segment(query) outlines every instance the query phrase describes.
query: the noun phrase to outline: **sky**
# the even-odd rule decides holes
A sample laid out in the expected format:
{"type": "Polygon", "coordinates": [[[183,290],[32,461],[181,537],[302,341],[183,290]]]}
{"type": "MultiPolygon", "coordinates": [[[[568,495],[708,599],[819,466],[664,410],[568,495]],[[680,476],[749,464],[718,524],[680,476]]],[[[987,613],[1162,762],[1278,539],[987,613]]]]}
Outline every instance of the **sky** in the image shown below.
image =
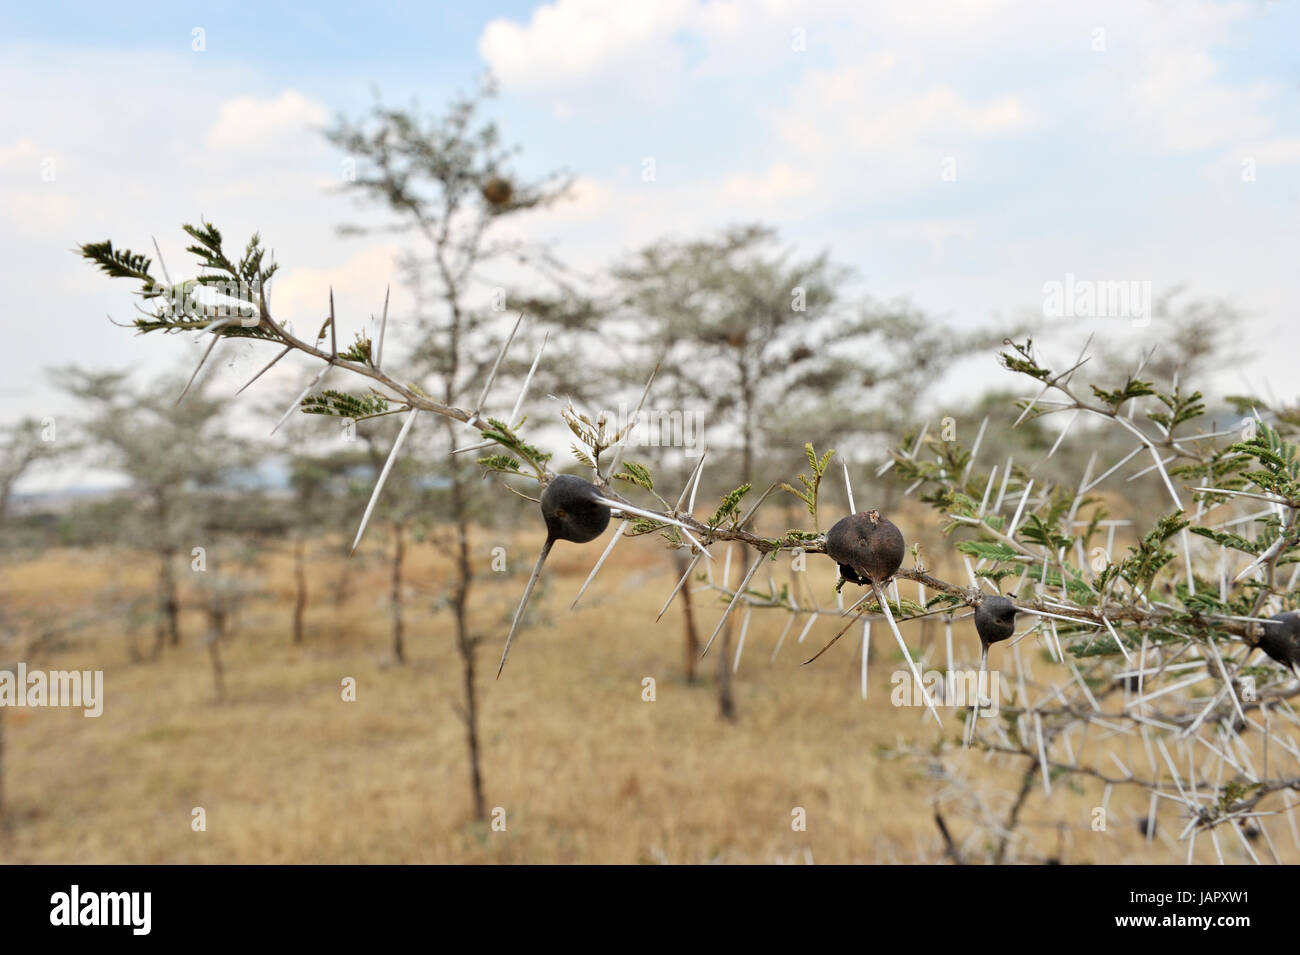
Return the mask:
{"type": "MultiPolygon", "coordinates": [[[[0,251],[8,347],[0,355],[1,422],[69,412],[45,375],[50,366],[136,367],[142,378],[197,361],[199,342],[137,336],[108,322],[133,317],[128,283],[110,281],[73,255],[76,244],[105,239],[145,252],[155,236],[173,273],[186,269],[180,223],[212,219],[235,244],[259,230],[283,267],[272,290],[279,318],[315,321],[332,284],[344,329],[378,309],[400,245],[391,238],[340,239],[334,228],[357,214],[341,187],[346,159],[320,135],[335,114],[360,116],[375,100],[436,110],[490,70],[500,89],[490,108],[526,176],[563,168],[577,178],[573,198],[523,227],[576,267],[593,271],[660,236],[688,237],[735,222],[768,221],[804,253],[824,250],[855,271],[855,290],[885,300],[905,298],[940,321],[966,329],[1028,316],[1048,319],[1048,356],[1063,366],[1074,354],[1064,343],[1091,333],[1122,343],[1141,327],[1128,317],[1044,316],[1045,288],[1052,282],[1133,282],[1231,302],[1244,315],[1233,336],[1253,354],[1244,367],[1221,370],[1216,385],[1296,401],[1297,239],[1300,223],[1300,6],[1278,2],[981,0],[934,2],[654,0],[487,3],[326,3],[312,5],[177,3],[3,5],[0,9],[0,251]]],[[[306,368],[286,362],[268,377],[267,388],[307,380],[306,368]]],[[[224,359],[231,383],[256,360],[234,346],[224,359]]],[[[964,383],[1004,383],[991,354],[964,383]]]]}

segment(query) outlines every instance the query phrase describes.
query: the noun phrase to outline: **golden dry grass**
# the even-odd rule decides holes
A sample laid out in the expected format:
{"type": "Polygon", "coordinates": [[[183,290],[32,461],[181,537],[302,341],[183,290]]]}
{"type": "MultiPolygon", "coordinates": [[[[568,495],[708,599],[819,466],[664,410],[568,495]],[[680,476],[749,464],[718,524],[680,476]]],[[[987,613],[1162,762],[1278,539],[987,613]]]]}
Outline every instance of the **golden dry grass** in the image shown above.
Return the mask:
{"type": "MultiPolygon", "coordinates": [[[[79,710],[10,710],[5,713],[7,788],[12,830],[0,846],[6,861],[73,863],[344,863],[931,862],[942,856],[932,801],[944,789],[917,763],[884,752],[902,740],[932,744],[938,736],[919,710],[891,706],[888,677],[903,663],[886,629],[875,630],[869,700],[861,700],[854,644],[848,638],[812,667],[799,665],[835,628],[824,619],[800,648],[792,634],[777,661],[768,662],[783,621],[776,613],[754,613],[736,685],[739,722],[720,721],[711,680],[717,649],[694,686],[682,680],[682,633],[677,607],[656,627],[654,617],[673,580],[669,563],[653,541],[623,542],[575,614],[566,608],[600,549],[561,544],[553,555],[537,605],[545,618],[521,635],[502,680],[492,680],[503,636],[539,539],[511,541],[485,530],[473,542],[480,572],[473,625],[491,635],[479,656],[487,804],[505,809],[505,832],[471,822],[463,728],[453,709],[461,700],[461,672],[446,613],[434,607],[449,568],[428,543],[410,548],[409,664],[393,665],[385,601],[388,586],[378,527],[353,572],[351,596],[336,608],[332,591],[344,565],[334,544],[313,556],[314,589],[305,647],[290,646],[291,576],[287,556],[268,557],[258,575],[266,596],[248,603],[224,648],[229,698],[216,704],[199,614],[186,612],[184,645],[166,649],[159,662],[129,663],[121,622],[98,620],[28,666],[105,670],[104,716],[87,720],[79,710]],[[511,575],[490,573],[490,548],[508,546],[511,575]],[[357,680],[357,702],[341,700],[344,677],[357,680]],[[206,810],[207,831],[191,831],[192,808],[206,810]],[[793,807],[807,812],[807,831],[792,830],[793,807]],[[656,702],[641,700],[645,677],[656,680],[656,702]]],[[[1067,863],[1181,861],[1185,849],[1167,834],[1182,828],[1171,809],[1162,807],[1160,836],[1149,847],[1135,829],[1146,800],[1116,792],[1106,833],[1089,829],[1101,786],[1058,781],[1048,801],[1038,783],[1025,811],[1019,859],[1060,858],[1067,863]]],[[[96,594],[149,593],[152,567],[142,554],[59,551],[4,571],[3,598],[12,612],[56,605],[64,615],[93,609],[96,594]]],[[[1020,772],[971,753],[949,760],[971,776],[995,810],[1006,810],[1020,772]]],[[[721,612],[714,599],[700,594],[696,609],[704,638],[721,612]]],[[[1272,821],[1269,832],[1282,855],[1296,858],[1285,822],[1272,821]]],[[[959,838],[972,830],[958,805],[944,810],[959,838]]],[[[1229,862],[1247,857],[1227,830],[1219,841],[1229,862]]],[[[969,659],[976,641],[964,622],[958,628],[959,651],[969,659]]],[[[814,563],[821,594],[829,594],[830,566],[814,563]]],[[[1128,744],[1118,751],[1130,766],[1145,758],[1128,744]]],[[[943,710],[950,736],[960,731],[956,710],[943,710]]],[[[904,625],[909,642],[920,641],[920,624],[904,625]]],[[[1197,859],[1212,861],[1212,847],[1202,839],[1197,859]]]]}

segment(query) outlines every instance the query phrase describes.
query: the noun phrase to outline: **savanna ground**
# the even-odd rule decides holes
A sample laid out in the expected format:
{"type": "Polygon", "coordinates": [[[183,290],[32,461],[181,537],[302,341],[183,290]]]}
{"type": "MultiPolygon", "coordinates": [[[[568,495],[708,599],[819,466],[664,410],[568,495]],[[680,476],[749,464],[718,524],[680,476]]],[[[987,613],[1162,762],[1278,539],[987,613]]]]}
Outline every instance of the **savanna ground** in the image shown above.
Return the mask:
{"type": "MultiPolygon", "coordinates": [[[[471,821],[464,730],[456,714],[463,679],[447,616],[435,603],[451,568],[429,542],[409,548],[408,664],[394,665],[386,599],[390,582],[379,526],[346,572],[341,541],[318,542],[311,555],[312,594],[304,646],[291,646],[292,573],[288,554],[268,556],[258,574],[262,595],[247,601],[223,647],[228,698],[217,704],[199,611],[186,611],[183,643],[154,662],[129,663],[124,624],[99,617],[27,664],[40,669],[103,668],[106,700],[98,720],[67,709],[6,710],[6,785],[11,826],[0,851],[8,863],[463,863],[934,862],[944,857],[933,800],[955,795],[919,761],[890,755],[901,742],[931,746],[939,736],[922,709],[891,706],[889,676],[905,664],[885,626],[873,626],[868,699],[861,699],[857,629],[814,665],[800,666],[839,626],[825,617],[800,646],[795,626],[775,662],[769,661],[785,619],[778,611],[754,612],[735,684],[739,722],[720,721],[712,679],[718,647],[704,661],[695,685],[684,682],[680,608],[676,605],[657,626],[653,619],[676,578],[661,546],[649,539],[622,542],[574,614],[567,607],[601,548],[558,545],[534,602],[536,624],[521,634],[502,679],[493,680],[502,639],[541,538],[534,532],[513,540],[485,529],[473,541],[479,561],[473,624],[491,635],[479,654],[487,805],[505,809],[505,832],[471,821]],[[491,547],[507,547],[509,575],[490,572],[491,547]],[[341,683],[356,678],[356,702],[343,702],[341,683]],[[206,811],[206,832],[190,828],[195,806],[206,811]],[[792,829],[793,808],[806,809],[807,831],[792,829]],[[644,678],[656,680],[656,701],[642,701],[644,678]]],[[[1009,858],[1086,863],[1183,861],[1187,849],[1172,838],[1184,824],[1165,806],[1152,843],[1137,831],[1149,808],[1141,793],[1113,792],[1106,832],[1090,829],[1102,786],[1058,779],[1048,800],[1037,780],[1009,858]]],[[[103,594],[152,593],[153,565],[143,554],[58,549],[3,570],[4,598],[12,612],[55,607],[66,615],[91,614],[103,594]]],[[[947,756],[1001,816],[1013,800],[1025,767],[972,753],[947,756]]],[[[942,626],[903,625],[910,646],[924,645],[930,665],[943,665],[942,626]]],[[[832,603],[833,569],[823,557],[808,562],[822,605],[832,603]]],[[[695,605],[703,640],[722,610],[715,594],[699,593],[695,605]]],[[[1113,746],[1128,766],[1145,765],[1140,743],[1093,738],[1085,746],[1113,746]]],[[[974,660],[978,644],[968,620],[955,627],[957,658],[974,660]]],[[[961,841],[973,825],[957,800],[943,807],[947,823],[961,841]]],[[[1298,861],[1284,821],[1274,820],[1270,832],[1283,861],[1298,861]]],[[[1041,676],[1055,668],[1032,637],[1021,648],[1041,676]]],[[[1227,862],[1248,859],[1227,830],[1219,841],[1227,862]]],[[[949,739],[960,738],[959,710],[941,709],[949,739]]],[[[931,559],[931,568],[952,580],[965,573],[949,561],[931,559]]],[[[1209,838],[1197,843],[1197,861],[1216,862],[1209,838]]],[[[788,557],[771,566],[778,581],[789,579],[788,557]]],[[[912,526],[933,525],[933,517],[917,508],[912,526]]],[[[136,637],[147,652],[153,633],[145,626],[136,637]]]]}

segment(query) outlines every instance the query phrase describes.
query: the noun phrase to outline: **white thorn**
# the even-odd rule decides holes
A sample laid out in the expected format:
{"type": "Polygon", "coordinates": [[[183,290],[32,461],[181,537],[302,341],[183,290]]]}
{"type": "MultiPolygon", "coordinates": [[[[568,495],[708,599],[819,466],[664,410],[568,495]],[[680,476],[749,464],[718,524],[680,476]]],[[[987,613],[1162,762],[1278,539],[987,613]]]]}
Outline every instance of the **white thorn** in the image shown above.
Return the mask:
{"type": "Polygon", "coordinates": [[[895,637],[904,656],[907,661],[916,685],[920,687],[925,703],[941,729],[942,721],[918,671],[916,665],[898,628],[886,599],[878,584],[873,583],[872,587],[875,592],[889,626],[895,637]]]}
{"type": "Polygon", "coordinates": [[[731,600],[710,637],[700,657],[706,655],[731,612],[745,591],[754,574],[765,557],[760,553],[735,591],[731,600]]]}
{"type": "Polygon", "coordinates": [[[810,630],[816,619],[817,614],[813,611],[810,615],[796,642],[801,645],[810,630]]]}
{"type": "Polygon", "coordinates": [[[615,455],[608,472],[611,477],[615,474],[622,460],[625,449],[635,427],[645,400],[659,369],[660,365],[656,364],[649,377],[639,401],[621,436],[615,451],[615,455]]]}
{"type": "Polygon", "coordinates": [[[350,551],[349,556],[355,553],[382,489],[403,443],[413,424],[418,412],[412,409],[398,434],[390,453],[382,469],[365,510],[357,533],[350,551]]]}
{"type": "Polygon", "coordinates": [[[687,501],[688,495],[691,491],[694,483],[699,472],[702,468],[705,454],[707,454],[707,448],[701,454],[683,487],[681,494],[676,502],[675,511],[680,513],[687,501]]]}
{"type": "Polygon", "coordinates": [[[213,336],[212,340],[204,351],[198,364],[176,402],[178,406],[190,389],[199,372],[215,347],[222,338],[218,331],[231,323],[234,319],[224,319],[215,323],[207,329],[213,336]]]}
{"type": "Polygon", "coordinates": [[[518,423],[518,417],[527,392],[549,339],[549,330],[545,335],[523,383],[516,402],[506,423],[512,427],[516,427],[518,423]]]}
{"type": "Polygon", "coordinates": [[[712,557],[701,543],[691,534],[689,526],[680,520],[652,511],[640,508],[598,495],[595,499],[599,503],[611,509],[627,514],[631,514],[661,523],[675,526],[682,530],[683,535],[708,559],[712,560],[712,557]]]}
{"type": "Polygon", "coordinates": [[[754,608],[750,607],[743,618],[741,628],[733,661],[732,673],[737,672],[746,637],[749,624],[753,609],[754,608]]]}
{"type": "Polygon", "coordinates": [[[570,610],[575,610],[584,592],[594,579],[597,573],[623,534],[630,521],[624,520],[613,535],[605,549],[581,587],[570,606],[570,610]]]}
{"type": "Polygon", "coordinates": [[[1013,537],[1022,515],[1034,482],[1031,478],[1026,486],[1023,494],[1014,516],[1006,532],[1006,537],[1013,537]]]}
{"type": "Polygon", "coordinates": [[[282,359],[286,355],[291,351],[293,346],[285,346],[283,350],[265,366],[251,379],[235,393],[232,397],[237,396],[250,386],[267,371],[282,359]]]}
{"type": "Polygon", "coordinates": [[[151,236],[152,241],[161,267],[166,281],[169,287],[173,285],[169,272],[159,246],[155,237],[151,236]]]}
{"type": "Polygon", "coordinates": [[[1012,471],[1013,457],[1009,455],[998,494],[993,509],[993,513],[997,514],[1001,512],[1002,507],[1007,487],[1012,471]]]}
{"type": "Polygon", "coordinates": [[[752,519],[761,505],[777,486],[777,483],[773,482],[754,503],[738,523],[739,528],[745,528],[752,519]]]}
{"type": "Polygon", "coordinates": [[[1280,504],[1286,504],[1287,502],[1280,498],[1273,496],[1250,492],[1225,489],[1210,487],[1193,487],[1192,491],[1205,492],[1234,496],[1240,496],[1262,500],[1280,504]]]}
{"type": "Polygon", "coordinates": [[[1122,459],[1096,479],[1088,483],[1082,488],[1081,493],[1085,493],[1100,484],[1108,477],[1120,468],[1135,456],[1142,451],[1142,446],[1140,445],[1126,455],[1122,459]]]}
{"type": "Polygon", "coordinates": [[[1233,582],[1236,583],[1252,572],[1257,567],[1276,556],[1282,549],[1286,541],[1285,536],[1279,538],[1271,546],[1262,553],[1235,578],[1233,582]]]}
{"type": "Polygon", "coordinates": [[[692,487],[687,512],[692,515],[694,514],[698,489],[702,480],[702,473],[704,460],[704,456],[707,452],[707,448],[704,453],[702,453],[698,469],[696,472],[694,485],[692,487]]]}
{"type": "Polygon", "coordinates": [[[502,362],[503,361],[524,317],[522,311],[497,357],[486,381],[482,392],[473,412],[466,423],[467,427],[477,427],[480,421],[479,416],[483,409],[502,362]]]}
{"type": "Polygon", "coordinates": [[[999,467],[995,464],[989,476],[984,494],[981,501],[978,513],[978,517],[982,520],[984,516],[990,493],[999,467]]]}
{"type": "Polygon", "coordinates": [[[270,433],[273,435],[280,428],[302,401],[315,386],[323,380],[323,378],[332,366],[330,364],[326,364],[294,401],[289,407],[276,424],[270,433]]]}
{"type": "Polygon", "coordinates": [[[391,286],[386,286],[385,300],[381,318],[379,333],[374,355],[374,366],[376,370],[380,370],[383,348],[385,337],[391,286]]]}
{"type": "Polygon", "coordinates": [[[1044,460],[1044,462],[1052,457],[1060,445],[1079,416],[1080,412],[1076,410],[1063,428],[1044,460]]]}
{"type": "Polygon", "coordinates": [[[796,613],[790,613],[785,626],[782,631],[778,641],[770,658],[768,663],[773,663],[778,655],[786,637],[796,618],[796,613]]]}
{"type": "Polygon", "coordinates": [[[860,690],[862,699],[866,700],[868,696],[868,665],[870,650],[870,618],[863,620],[862,654],[860,680],[861,685],[860,690]]]}
{"type": "Polygon", "coordinates": [[[689,578],[693,569],[700,559],[700,553],[693,556],[684,573],[662,607],[656,619],[658,621],[668,609],[677,594],[689,578]]]}
{"type": "Polygon", "coordinates": [[[513,641],[524,612],[525,608],[554,541],[548,538],[541,551],[526,586],[506,640],[501,657],[497,674],[498,680],[503,670],[513,641]]]}
{"type": "Polygon", "coordinates": [[[973,444],[967,464],[963,470],[961,478],[961,483],[964,487],[979,451],[986,428],[990,417],[986,415],[982,421],[975,440],[973,444]]]}

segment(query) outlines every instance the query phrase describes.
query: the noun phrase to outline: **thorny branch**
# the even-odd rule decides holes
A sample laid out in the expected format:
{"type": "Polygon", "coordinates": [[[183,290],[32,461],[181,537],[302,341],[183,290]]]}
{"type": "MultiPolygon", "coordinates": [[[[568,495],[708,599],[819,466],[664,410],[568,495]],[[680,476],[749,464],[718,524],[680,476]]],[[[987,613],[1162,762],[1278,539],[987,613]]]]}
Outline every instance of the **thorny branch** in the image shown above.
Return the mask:
{"type": "MultiPolygon", "coordinates": [[[[1049,797],[1056,772],[1092,778],[1107,786],[1135,785],[1183,806],[1190,859],[1196,832],[1260,817],[1259,806],[1269,796],[1300,791],[1300,776],[1269,776],[1256,768],[1242,733],[1258,728],[1265,762],[1284,753],[1300,765],[1300,745],[1274,727],[1274,717],[1300,725],[1290,705],[1292,672],[1247,665],[1259,642],[1267,610],[1292,603],[1297,573],[1281,588],[1277,571],[1284,562],[1300,566],[1300,465],[1295,448],[1255,410],[1250,428],[1178,435],[1178,428],[1205,414],[1200,393],[1163,392],[1139,377],[1145,362],[1116,390],[1091,385],[1095,401],[1081,399],[1071,382],[1087,356],[1057,374],[1040,364],[1031,343],[1007,343],[1003,366],[1042,383],[1039,393],[1022,401],[1021,419],[1072,412],[1051,454],[1080,417],[1108,422],[1138,442],[1134,451],[1094,481],[1092,462],[1076,490],[1039,485],[1006,462],[997,496],[989,506],[999,469],[975,473],[980,438],[969,451],[923,432],[886,462],[945,517],[948,532],[974,532],[955,546],[967,562],[969,584],[945,582],[918,562],[894,575],[919,586],[916,603],[901,600],[895,583],[889,608],[865,599],[849,611],[798,602],[791,587],[749,588],[759,564],[782,553],[825,554],[824,534],[793,530],[768,538],[749,529],[762,497],[742,517],[739,506],[750,485],[733,490],[712,520],[702,521],[693,512],[700,467],[674,507],[657,493],[645,468],[616,472],[632,423],[615,435],[571,408],[565,420],[586,449],[573,449],[607,500],[627,506],[618,537],[654,532],[695,555],[674,596],[715,542],[737,541],[760,554],[735,590],[709,571],[706,585],[728,601],[719,628],[734,609],[780,609],[809,621],[831,615],[853,623],[887,611],[900,624],[929,614],[945,614],[949,628],[959,609],[978,607],[992,586],[1019,575],[1010,595],[1033,623],[1009,644],[1017,673],[1013,705],[1002,704],[997,718],[975,718],[973,742],[991,755],[1026,759],[1020,792],[1005,823],[981,822],[999,837],[994,861],[1002,861],[1036,777],[1049,797]],[[1099,520],[1074,533],[1087,492],[1145,449],[1174,506],[1121,560],[1107,550],[1102,561],[1084,562],[1099,520]],[[1084,741],[1093,727],[1109,736],[1140,736],[1152,771],[1140,777],[1119,763],[1119,776],[1080,759],[1070,740],[1076,729],[1084,741]],[[1229,585],[1222,566],[1217,587],[1195,574],[1191,533],[1217,545],[1221,566],[1230,550],[1255,558],[1229,585]],[[1015,644],[1034,633],[1068,677],[1042,685],[1028,675],[1015,644]],[[1208,524],[1209,516],[1224,505],[1262,500],[1270,506],[1262,514],[1208,524]],[[640,507],[612,488],[618,478],[651,492],[656,506],[640,507]],[[1190,518],[1174,479],[1191,489],[1197,512],[1190,518]],[[1162,406],[1135,422],[1135,409],[1148,398],[1162,406]],[[1205,680],[1215,687],[1207,698],[1182,693],[1205,680]],[[1227,530],[1244,522],[1258,525],[1253,540],[1227,530]],[[1101,701],[1123,690],[1122,708],[1103,711],[1101,701]],[[602,471],[601,454],[615,447],[613,463],[602,471]],[[1178,562],[1168,545],[1176,538],[1184,560],[1178,562]],[[1255,691],[1254,680],[1275,681],[1255,691]]],[[[555,476],[550,457],[517,434],[520,422],[484,418],[485,408],[463,409],[435,400],[415,384],[403,384],[381,368],[367,340],[343,354],[321,346],[326,327],[336,341],[333,311],[315,344],[294,335],[272,316],[265,290],[273,269],[262,269],[256,236],[238,267],[221,253],[219,233],[207,226],[186,229],[199,240],[206,267],[255,287],[257,323],[179,312],[149,273],[149,261],[106,244],[82,246],[82,253],[111,275],[139,279],[157,308],[135,324],[143,332],[197,330],[262,339],[303,354],[322,363],[314,385],[333,367],[373,381],[371,413],[430,413],[471,426],[503,453],[479,459],[485,470],[531,479],[544,488],[555,476]]],[[[819,457],[808,447],[813,477],[786,489],[804,501],[817,527],[817,490],[830,455],[819,457]]],[[[515,332],[511,332],[487,379],[481,406],[515,332]]],[[[963,853],[941,820],[948,855],[959,861],[963,853]]],[[[329,414],[328,402],[317,402],[308,410],[329,414]]]]}

